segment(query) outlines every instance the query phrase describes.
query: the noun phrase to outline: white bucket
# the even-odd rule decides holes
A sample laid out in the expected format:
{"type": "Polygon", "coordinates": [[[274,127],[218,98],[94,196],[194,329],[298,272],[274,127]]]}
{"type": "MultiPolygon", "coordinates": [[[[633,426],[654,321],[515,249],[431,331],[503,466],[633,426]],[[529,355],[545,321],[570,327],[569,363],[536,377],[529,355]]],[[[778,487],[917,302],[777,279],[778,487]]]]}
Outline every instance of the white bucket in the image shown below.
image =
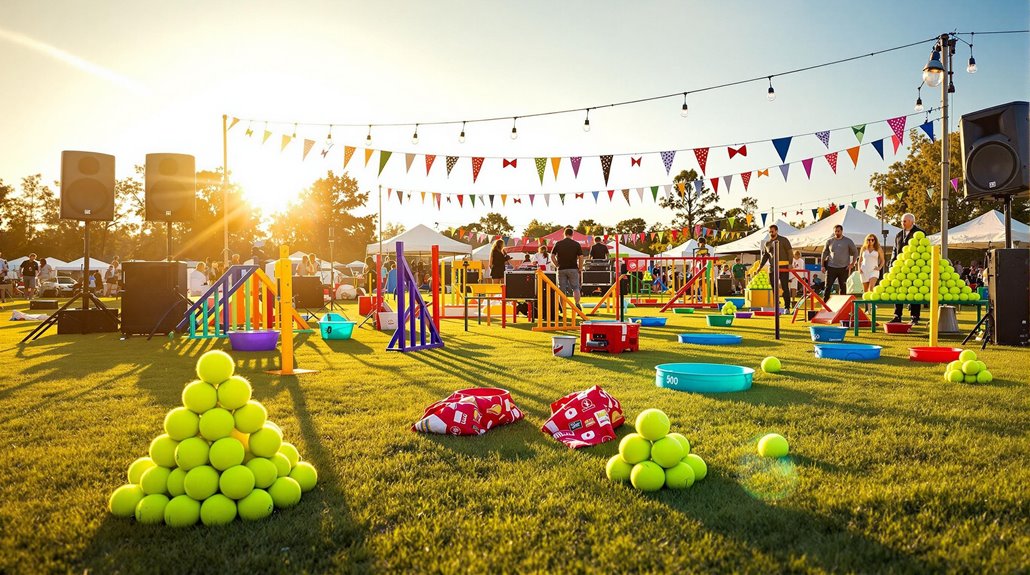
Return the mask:
{"type": "Polygon", "coordinates": [[[379,312],[379,317],[380,329],[383,331],[395,331],[398,326],[397,312],[379,312]]]}
{"type": "Polygon", "coordinates": [[[572,336],[552,336],[552,351],[554,356],[565,358],[573,357],[575,349],[578,344],[578,337],[572,336]]]}

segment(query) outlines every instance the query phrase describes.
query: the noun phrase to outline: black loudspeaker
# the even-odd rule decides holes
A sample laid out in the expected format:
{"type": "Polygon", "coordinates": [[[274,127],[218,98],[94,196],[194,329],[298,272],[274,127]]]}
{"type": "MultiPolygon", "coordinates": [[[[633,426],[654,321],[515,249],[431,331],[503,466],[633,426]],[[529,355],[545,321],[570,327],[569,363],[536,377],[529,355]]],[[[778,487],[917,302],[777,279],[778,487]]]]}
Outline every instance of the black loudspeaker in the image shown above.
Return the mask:
{"type": "Polygon", "coordinates": [[[145,216],[147,220],[173,222],[193,220],[195,214],[196,190],[195,158],[190,155],[162,153],[146,154],[145,187],[145,216]]]}
{"type": "Polygon", "coordinates": [[[316,310],[322,308],[325,304],[323,289],[320,277],[316,276],[293,277],[294,307],[298,309],[316,310]]]}
{"type": "Polygon", "coordinates": [[[1028,102],[1018,101],[963,115],[961,119],[960,129],[964,171],[964,190],[966,198],[1026,195],[1030,190],[1030,121],[1028,102]]]}
{"type": "Polygon", "coordinates": [[[122,313],[121,332],[127,335],[133,334],[170,333],[183,318],[187,309],[187,303],[183,298],[187,292],[187,271],[185,262],[166,262],[129,261],[123,263],[124,292],[122,299],[122,313]]]}
{"type": "Polygon", "coordinates": [[[60,203],[62,219],[89,221],[112,221],[114,217],[115,156],[100,153],[79,151],[62,151],[61,194],[60,203]]]}
{"type": "Polygon", "coordinates": [[[993,342],[1002,345],[1025,346],[1030,345],[1030,249],[996,249],[991,251],[986,272],[990,300],[993,307],[993,342]]]}
{"type": "Polygon", "coordinates": [[[57,326],[59,335],[64,334],[75,334],[94,333],[117,332],[119,328],[118,323],[118,310],[86,309],[69,309],[59,312],[57,326]]]}
{"type": "Polygon", "coordinates": [[[610,287],[614,282],[614,273],[610,271],[596,271],[584,270],[582,277],[582,285],[587,286],[601,286],[610,287]]]}

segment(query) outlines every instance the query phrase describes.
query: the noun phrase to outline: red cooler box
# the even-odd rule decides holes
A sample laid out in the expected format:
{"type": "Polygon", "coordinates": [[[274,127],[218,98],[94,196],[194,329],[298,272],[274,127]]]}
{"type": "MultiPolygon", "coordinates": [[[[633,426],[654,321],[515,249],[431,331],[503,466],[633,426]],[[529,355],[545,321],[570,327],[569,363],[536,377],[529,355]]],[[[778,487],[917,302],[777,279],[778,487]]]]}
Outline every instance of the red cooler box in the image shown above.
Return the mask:
{"type": "MultiPolygon", "coordinates": [[[[358,313],[362,316],[366,316],[374,310],[379,299],[375,296],[360,296],[358,299],[358,313]]],[[[377,311],[386,311],[381,308],[377,311]]]]}
{"type": "Polygon", "coordinates": [[[611,353],[620,353],[624,351],[639,351],[639,324],[626,322],[588,322],[581,324],[581,352],[588,352],[605,351],[611,353]]]}

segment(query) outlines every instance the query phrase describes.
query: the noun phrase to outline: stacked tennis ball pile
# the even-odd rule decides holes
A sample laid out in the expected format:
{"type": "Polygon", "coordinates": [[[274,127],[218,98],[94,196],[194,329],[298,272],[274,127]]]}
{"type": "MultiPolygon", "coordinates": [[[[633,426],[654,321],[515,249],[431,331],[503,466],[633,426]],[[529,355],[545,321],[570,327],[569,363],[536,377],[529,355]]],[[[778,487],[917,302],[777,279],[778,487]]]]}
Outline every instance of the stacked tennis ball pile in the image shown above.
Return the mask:
{"type": "Polygon", "coordinates": [[[302,493],[312,490],[317,482],[317,472],[311,464],[301,461],[297,447],[283,441],[281,429],[267,418],[267,411],[259,402],[251,400],[252,388],[247,380],[234,374],[234,362],[227,353],[212,350],[201,356],[196,365],[198,380],[187,384],[182,393],[183,406],[169,411],[164,420],[165,433],[151,441],[148,457],[137,459],[128,468],[128,483],[115,490],[109,500],[110,511],[118,517],[135,517],[139,523],[185,527],[201,522],[208,526],[229,524],[238,516],[244,520],[259,520],[268,517],[275,508],[286,508],[299,503],[302,493]]]}
{"type": "Polygon", "coordinates": [[[757,272],[756,272],[748,284],[747,289],[771,289],[770,279],[768,270],[764,268],[757,272]]]}
{"type": "Polygon", "coordinates": [[[983,361],[978,360],[975,352],[971,350],[963,350],[960,354],[958,360],[950,362],[945,369],[944,377],[945,381],[959,383],[963,382],[968,383],[989,383],[993,380],[993,376],[983,361]]]}
{"type": "Polygon", "coordinates": [[[723,315],[733,315],[737,312],[737,308],[735,304],[731,301],[726,301],[720,310],[723,315]]]}
{"type": "MultiPolygon", "coordinates": [[[[863,299],[873,301],[930,301],[932,284],[931,267],[932,253],[930,241],[923,232],[915,232],[909,242],[902,250],[883,279],[872,291],[864,294],[863,299]]],[[[946,302],[979,301],[980,297],[962,280],[948,260],[942,259],[939,266],[939,301],[946,302]]]]}
{"type": "Polygon", "coordinates": [[[606,466],[606,475],[611,481],[629,482],[637,489],[643,491],[657,491],[664,486],[673,489],[684,489],[707,476],[707,465],[701,457],[691,453],[689,441],[680,433],[670,433],[671,424],[667,415],[659,409],[647,409],[640,413],[635,421],[636,432],[625,436],[620,444],[618,454],[609,459],[606,466]]]}

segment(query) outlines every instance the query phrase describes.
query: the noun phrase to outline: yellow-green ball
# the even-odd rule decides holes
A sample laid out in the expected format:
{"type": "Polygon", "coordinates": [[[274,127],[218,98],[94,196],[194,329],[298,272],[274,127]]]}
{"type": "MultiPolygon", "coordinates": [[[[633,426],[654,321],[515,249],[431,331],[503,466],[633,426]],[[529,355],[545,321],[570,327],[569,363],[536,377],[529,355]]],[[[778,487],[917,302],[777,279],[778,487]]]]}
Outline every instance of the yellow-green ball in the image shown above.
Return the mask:
{"type": "Polygon", "coordinates": [[[699,481],[705,478],[707,474],[707,465],[701,457],[695,454],[690,454],[682,461],[690,466],[694,474],[695,481],[699,481]]]}
{"type": "Polygon", "coordinates": [[[213,385],[218,385],[233,375],[235,366],[233,360],[229,354],[219,350],[213,350],[205,353],[198,359],[196,367],[197,376],[202,380],[213,385]]]}
{"type": "Polygon", "coordinates": [[[662,411],[657,409],[652,408],[643,410],[638,416],[635,421],[636,432],[649,441],[656,441],[663,438],[669,433],[671,426],[668,416],[662,411]]]}
{"type": "Polygon", "coordinates": [[[167,482],[171,469],[166,467],[156,466],[144,472],[141,478],[140,485],[146,495],[158,494],[162,494],[166,493],[167,487],[167,482]]]}
{"type": "Polygon", "coordinates": [[[250,383],[243,377],[234,375],[223,382],[218,386],[217,391],[218,401],[220,406],[228,410],[235,410],[245,405],[251,399],[252,391],[250,383]]]}
{"type": "Polygon", "coordinates": [[[633,466],[626,462],[621,455],[617,454],[609,459],[606,465],[606,475],[610,481],[629,482],[630,476],[633,466]]]}
{"type": "Polygon", "coordinates": [[[690,444],[688,439],[683,435],[679,433],[669,433],[667,437],[671,437],[680,443],[683,449],[684,457],[690,453],[690,444]]]}
{"type": "Polygon", "coordinates": [[[294,467],[300,460],[300,455],[298,449],[292,444],[287,442],[283,442],[278,451],[284,455],[289,460],[290,468],[294,467]]]}
{"type": "Polygon", "coordinates": [[[619,452],[622,457],[628,464],[633,465],[644,461],[650,458],[651,447],[651,443],[641,435],[637,433],[632,433],[627,435],[620,441],[619,452]]]}
{"type": "Polygon", "coordinates": [[[218,482],[218,486],[221,492],[228,497],[235,500],[239,500],[249,495],[254,488],[255,484],[255,478],[250,469],[242,465],[238,465],[228,469],[222,473],[218,482]]]}
{"type": "Polygon", "coordinates": [[[184,482],[184,488],[187,496],[198,501],[202,501],[217,492],[219,487],[219,473],[211,466],[203,465],[190,470],[186,475],[184,482]]]}
{"type": "Polygon", "coordinates": [[[165,525],[175,527],[188,527],[196,524],[199,520],[201,504],[187,495],[181,495],[171,499],[165,507],[164,514],[165,525]]]}
{"type": "Polygon", "coordinates": [[[245,449],[241,442],[231,437],[226,437],[216,441],[210,446],[209,455],[209,459],[212,466],[217,470],[222,471],[241,464],[245,455],[245,449]]]}
{"type": "Polygon", "coordinates": [[[317,480],[317,471],[310,463],[302,461],[297,464],[291,471],[289,476],[298,482],[303,492],[305,493],[311,490],[316,486],[317,480]]]}
{"type": "Polygon", "coordinates": [[[679,464],[683,457],[686,455],[680,442],[673,438],[665,437],[653,443],[651,450],[651,457],[654,462],[666,469],[671,468],[679,464]]]}
{"type": "Polygon", "coordinates": [[[170,468],[175,467],[175,450],[179,443],[166,434],[162,434],[155,438],[151,443],[149,447],[149,453],[150,457],[158,466],[170,468]]]}
{"type": "Polygon", "coordinates": [[[207,463],[209,454],[209,445],[204,439],[197,437],[191,437],[180,442],[175,451],[175,461],[177,466],[187,471],[207,463]]]}
{"type": "Polygon", "coordinates": [[[764,372],[769,373],[777,373],[782,370],[782,366],[781,362],[778,358],[770,356],[763,359],[761,363],[761,368],[764,372]]]}
{"type": "Polygon", "coordinates": [[[679,462],[675,466],[665,469],[665,486],[674,489],[685,489],[690,487],[694,482],[695,478],[692,468],[687,464],[683,462],[679,462]]]}
{"type": "Polygon", "coordinates": [[[156,466],[156,463],[149,457],[141,457],[134,461],[128,468],[127,474],[128,482],[131,484],[139,484],[139,483],[144,472],[152,467],[156,466]]]}
{"type": "Polygon", "coordinates": [[[985,384],[993,382],[993,376],[991,372],[985,369],[977,373],[977,383],[985,384]]]}
{"type": "Polygon", "coordinates": [[[635,465],[631,472],[630,480],[634,488],[643,491],[657,491],[664,485],[665,479],[665,470],[660,466],[652,461],[645,461],[635,465]]]}
{"type": "Polygon", "coordinates": [[[197,435],[200,419],[197,414],[184,407],[179,407],[169,411],[164,420],[164,428],[166,433],[173,439],[177,441],[181,441],[197,435]]]}
{"type": "Polygon", "coordinates": [[[164,522],[164,514],[166,506],[169,502],[169,498],[163,494],[151,494],[144,497],[137,505],[135,509],[135,517],[137,522],[141,524],[160,524],[164,522]]]}
{"type": "Polygon", "coordinates": [[[251,434],[249,440],[250,451],[256,456],[272,458],[277,452],[282,443],[282,436],[280,431],[266,423],[261,429],[251,434]]]}
{"type": "Polygon", "coordinates": [[[229,437],[234,429],[234,421],[232,413],[223,408],[214,408],[201,415],[199,419],[199,429],[201,436],[210,441],[216,441],[222,438],[229,437]]]}
{"type": "Polygon", "coordinates": [[[136,506],[145,496],[145,494],[140,486],[135,484],[126,484],[116,489],[109,498],[109,509],[113,515],[126,518],[134,516],[136,506]]]}
{"type": "Polygon", "coordinates": [[[968,375],[976,376],[981,370],[980,362],[973,360],[963,362],[962,366],[962,370],[963,374],[968,375]]]}
{"type": "Polygon", "coordinates": [[[200,520],[206,526],[217,526],[229,524],[237,517],[237,509],[236,502],[222,494],[215,494],[204,501],[201,506],[200,511],[200,520]]]}
{"type": "Polygon", "coordinates": [[[964,382],[964,375],[961,369],[951,369],[946,372],[945,376],[950,382],[959,383],[964,382]]]}
{"type": "Polygon", "coordinates": [[[253,473],[255,480],[255,487],[263,489],[266,489],[274,483],[278,476],[276,465],[270,460],[266,458],[255,457],[246,463],[246,467],[253,473]]]}
{"type": "Polygon", "coordinates": [[[962,362],[973,361],[977,360],[977,354],[972,350],[963,350],[960,354],[958,360],[962,362]]]}
{"type": "Polygon", "coordinates": [[[197,414],[202,414],[208,410],[214,408],[218,400],[216,388],[212,385],[204,381],[199,380],[195,380],[183,388],[182,397],[183,406],[197,414]]]}
{"type": "Polygon", "coordinates": [[[286,456],[280,452],[276,452],[270,459],[276,469],[277,477],[281,477],[288,476],[292,468],[286,456]]]}
{"type": "Polygon", "coordinates": [[[773,433],[764,436],[759,440],[758,447],[758,453],[761,457],[774,458],[778,458],[786,456],[789,451],[789,446],[787,440],[781,435],[773,433]]]}
{"type": "Polygon", "coordinates": [[[260,489],[254,489],[251,493],[237,502],[238,513],[241,519],[248,521],[254,521],[264,519],[271,515],[274,508],[274,503],[272,498],[267,491],[260,489]]]}
{"type": "Polygon", "coordinates": [[[235,422],[235,428],[240,432],[248,434],[253,433],[261,429],[264,425],[267,419],[267,412],[263,405],[256,401],[250,400],[244,405],[236,410],[233,414],[235,422]]]}
{"type": "Polygon", "coordinates": [[[166,485],[166,490],[169,496],[174,497],[185,494],[185,490],[184,483],[187,471],[177,467],[172,469],[168,477],[166,485]]]}
{"type": "Polygon", "coordinates": [[[288,477],[279,477],[268,490],[269,495],[271,496],[275,507],[280,508],[285,508],[290,507],[299,503],[302,494],[302,490],[298,482],[292,478],[288,477]]]}

